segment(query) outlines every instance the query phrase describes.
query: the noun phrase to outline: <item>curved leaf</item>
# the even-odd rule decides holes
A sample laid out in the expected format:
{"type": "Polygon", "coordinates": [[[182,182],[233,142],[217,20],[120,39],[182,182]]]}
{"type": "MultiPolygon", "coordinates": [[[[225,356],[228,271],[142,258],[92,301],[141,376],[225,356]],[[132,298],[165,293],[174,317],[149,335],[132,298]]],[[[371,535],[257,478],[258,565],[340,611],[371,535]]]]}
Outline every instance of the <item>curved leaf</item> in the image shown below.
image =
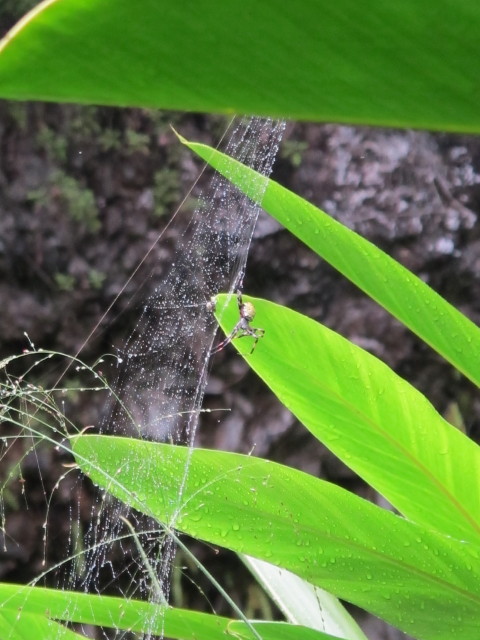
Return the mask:
{"type": "Polygon", "coordinates": [[[298,4],[275,0],[222,0],[200,0],[184,3],[155,0],[95,0],[46,0],[5,37],[0,56],[0,94],[3,98],[49,100],[127,106],[145,106],[185,110],[264,115],[297,119],[479,132],[480,124],[477,95],[478,77],[475,63],[480,53],[478,33],[480,5],[456,0],[405,0],[395,3],[373,0],[367,6],[356,0],[303,0],[298,4]]]}
{"type": "MultiPolygon", "coordinates": [[[[262,300],[244,296],[245,300],[253,302],[257,312],[254,324],[266,329],[265,335],[250,357],[251,338],[236,339],[233,344],[246,358],[251,366],[280,399],[315,436],[384,496],[407,517],[419,523],[455,537],[480,542],[480,447],[442,418],[424,396],[375,357],[319,323],[284,307],[262,300]]],[[[219,294],[217,318],[227,334],[238,319],[237,303],[231,296],[226,310],[223,305],[229,298],[219,294]]]]}
{"type": "MultiPolygon", "coordinates": [[[[254,640],[255,636],[245,623],[214,615],[167,607],[141,601],[67,591],[0,583],[0,630],[5,638],[18,638],[13,634],[19,628],[26,631],[20,638],[51,639],[80,637],[48,618],[150,634],[156,634],[182,640],[223,640],[231,635],[240,639],[254,640]],[[2,626],[2,615],[5,621],[2,626]]],[[[303,626],[283,623],[264,623],[254,621],[252,625],[264,640],[338,640],[332,636],[303,626]]]]}
{"type": "Polygon", "coordinates": [[[289,621],[296,624],[306,624],[311,627],[323,629],[330,632],[339,638],[347,638],[351,640],[368,640],[358,625],[337,598],[324,590],[309,583],[288,571],[275,566],[262,560],[241,554],[240,557],[266,591],[284,614],[289,621]]]}
{"type": "Polygon", "coordinates": [[[0,607],[0,637],[9,640],[31,640],[33,637],[36,640],[84,640],[85,636],[77,633],[43,616],[30,614],[12,610],[7,610],[0,607]]]}
{"type": "Polygon", "coordinates": [[[454,631],[465,640],[476,640],[478,633],[478,612],[480,605],[480,547],[432,532],[367,502],[335,486],[293,469],[253,457],[107,436],[81,436],[72,438],[73,451],[82,470],[113,494],[135,508],[188,534],[262,559],[285,568],[341,597],[366,609],[424,640],[450,640],[454,631]]]}
{"type": "Polygon", "coordinates": [[[374,245],[287,189],[222,153],[202,144],[191,143],[180,137],[185,144],[251,198],[256,199],[259,193],[263,194],[261,206],[302,241],[397,318],[480,387],[480,329],[421,280],[374,245]]]}

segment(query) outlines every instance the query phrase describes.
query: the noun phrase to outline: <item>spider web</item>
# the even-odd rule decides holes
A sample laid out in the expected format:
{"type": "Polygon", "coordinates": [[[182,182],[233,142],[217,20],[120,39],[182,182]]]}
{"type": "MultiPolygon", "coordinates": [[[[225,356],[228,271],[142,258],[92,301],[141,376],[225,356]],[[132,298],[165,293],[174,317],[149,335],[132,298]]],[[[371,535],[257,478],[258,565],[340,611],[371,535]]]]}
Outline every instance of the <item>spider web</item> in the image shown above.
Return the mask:
{"type": "MultiPolygon", "coordinates": [[[[242,282],[250,243],[260,208],[233,187],[222,176],[215,175],[187,225],[181,232],[171,268],[159,282],[143,305],[138,323],[122,351],[118,379],[100,428],[100,432],[193,446],[202,406],[207,379],[209,356],[216,330],[216,323],[207,303],[216,293],[236,290],[242,282]]],[[[130,511],[113,499],[99,497],[92,508],[90,529],[82,543],[86,547],[83,578],[79,586],[78,576],[71,571],[65,578],[65,586],[100,591],[106,583],[114,587],[121,577],[121,585],[128,584],[128,595],[161,601],[168,600],[172,564],[176,546],[168,533],[158,535],[158,523],[130,511]],[[132,540],[125,526],[125,518],[136,532],[135,543],[142,550],[132,553],[132,540]],[[148,571],[144,559],[148,557],[148,571]]],[[[283,123],[251,117],[236,125],[224,151],[264,175],[270,174],[284,128],[283,123]]],[[[138,467],[139,478],[142,472],[142,461],[133,461],[138,467]]],[[[179,508],[182,498],[181,494],[177,496],[179,508]]],[[[262,186],[256,197],[261,200],[262,186]]],[[[183,481],[189,473],[186,465],[183,481]]]]}
{"type": "MultiPolygon", "coordinates": [[[[222,176],[214,175],[206,196],[202,195],[190,221],[181,234],[171,269],[160,282],[144,305],[139,321],[123,350],[125,355],[117,390],[128,410],[117,404],[103,424],[103,430],[132,433],[155,440],[192,444],[205,386],[208,355],[217,325],[206,303],[218,292],[234,291],[242,283],[249,247],[260,208],[234,188],[222,176]]],[[[239,124],[234,128],[225,152],[264,175],[270,174],[284,125],[272,121],[255,118],[239,124]]],[[[261,199],[263,186],[259,186],[257,197],[261,199]]]]}

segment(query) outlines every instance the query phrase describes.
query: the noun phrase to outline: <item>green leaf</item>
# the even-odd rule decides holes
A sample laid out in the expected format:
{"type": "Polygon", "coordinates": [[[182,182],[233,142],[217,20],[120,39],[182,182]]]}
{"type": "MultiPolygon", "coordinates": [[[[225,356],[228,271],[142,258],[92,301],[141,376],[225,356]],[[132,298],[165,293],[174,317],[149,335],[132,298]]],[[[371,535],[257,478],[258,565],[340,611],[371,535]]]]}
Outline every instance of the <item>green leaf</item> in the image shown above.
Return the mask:
{"type": "MultiPolygon", "coordinates": [[[[285,623],[262,621],[256,621],[253,623],[256,630],[259,634],[262,640],[338,640],[338,636],[334,636],[300,625],[292,625],[285,623]]],[[[225,640],[225,636],[233,636],[233,640],[250,640],[253,636],[244,623],[237,621],[229,621],[221,640],[225,640]]]]}
{"type": "Polygon", "coordinates": [[[205,145],[189,142],[179,137],[186,145],[254,200],[260,194],[264,194],[260,203],[262,207],[314,251],[380,304],[480,387],[480,330],[475,325],[416,276],[371,243],[333,219],[322,211],[280,185],[229,157],[205,145]]]}
{"type": "MultiPolygon", "coordinates": [[[[46,616],[59,620],[160,635],[182,640],[223,640],[235,631],[239,639],[252,640],[256,638],[245,623],[218,616],[180,609],[166,608],[142,601],[43,588],[0,583],[0,637],[15,640],[63,638],[67,640],[82,637],[50,620],[46,616]]],[[[263,640],[338,640],[332,636],[302,626],[283,623],[263,623],[255,621],[251,624],[260,633],[263,640]]]]}
{"type": "Polygon", "coordinates": [[[10,640],[75,640],[79,640],[85,638],[85,636],[78,634],[54,621],[39,615],[31,615],[22,611],[9,610],[0,606],[0,637],[10,640]]]}
{"type": "Polygon", "coordinates": [[[347,638],[351,640],[368,640],[357,624],[339,600],[324,590],[309,583],[290,572],[258,559],[240,554],[240,558],[245,564],[291,623],[304,624],[317,629],[324,629],[339,638],[347,638]]]}
{"type": "Polygon", "coordinates": [[[72,439],[73,450],[78,463],[94,482],[135,508],[188,534],[261,559],[285,568],[341,597],[362,607],[423,640],[450,640],[454,632],[466,640],[476,640],[478,636],[478,613],[480,605],[480,547],[432,532],[367,502],[331,484],[290,468],[249,456],[181,447],[122,438],[99,436],[80,436],[72,439]]]}
{"type": "MultiPolygon", "coordinates": [[[[331,330],[303,315],[264,300],[244,296],[244,300],[253,302],[257,313],[252,324],[265,329],[265,336],[259,342],[253,354],[248,356],[253,338],[234,339],[234,345],[285,406],[322,442],[384,496],[408,518],[448,535],[480,543],[480,447],[445,421],[423,395],[378,359],[331,330]]],[[[227,335],[238,319],[237,301],[231,296],[226,308],[227,295],[217,296],[217,318],[227,335]]]]}
{"type": "Polygon", "coordinates": [[[0,57],[0,95],[5,98],[155,107],[184,110],[264,115],[297,119],[480,132],[480,114],[478,108],[478,72],[474,62],[480,55],[478,31],[480,4],[456,0],[403,0],[399,2],[370,1],[367,5],[357,0],[302,0],[293,4],[280,0],[222,0],[197,0],[188,4],[155,0],[95,0],[46,0],[5,37],[0,57]]]}

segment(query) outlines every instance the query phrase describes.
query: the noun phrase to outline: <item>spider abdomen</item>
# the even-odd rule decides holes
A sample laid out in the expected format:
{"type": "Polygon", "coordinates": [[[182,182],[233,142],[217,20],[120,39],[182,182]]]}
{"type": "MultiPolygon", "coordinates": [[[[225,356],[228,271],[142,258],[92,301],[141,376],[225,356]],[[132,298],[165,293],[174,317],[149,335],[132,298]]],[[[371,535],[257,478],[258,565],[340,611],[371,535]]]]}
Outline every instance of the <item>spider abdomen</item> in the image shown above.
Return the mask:
{"type": "Polygon", "coordinates": [[[249,302],[244,302],[242,306],[240,313],[241,317],[250,322],[253,320],[256,314],[255,308],[253,304],[249,302]]]}

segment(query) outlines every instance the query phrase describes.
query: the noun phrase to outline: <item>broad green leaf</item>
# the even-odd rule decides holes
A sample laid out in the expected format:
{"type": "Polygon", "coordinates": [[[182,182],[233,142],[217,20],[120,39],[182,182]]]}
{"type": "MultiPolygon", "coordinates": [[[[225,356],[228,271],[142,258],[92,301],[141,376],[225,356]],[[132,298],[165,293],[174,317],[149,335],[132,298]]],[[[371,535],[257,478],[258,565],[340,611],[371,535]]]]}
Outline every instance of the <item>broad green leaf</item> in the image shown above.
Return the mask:
{"type": "Polygon", "coordinates": [[[296,470],[250,456],[182,447],[122,438],[99,436],[72,437],[73,452],[80,467],[93,481],[133,507],[192,536],[262,559],[282,567],[344,599],[356,604],[423,640],[451,640],[452,634],[458,634],[465,640],[477,640],[480,599],[480,547],[430,531],[365,501],[340,488],[296,470]]]}
{"type": "Polygon", "coordinates": [[[0,606],[0,638],[8,640],[80,640],[86,637],[71,630],[41,615],[33,615],[17,610],[6,609],[0,606]]]}
{"type": "MultiPolygon", "coordinates": [[[[214,615],[161,606],[141,601],[67,591],[0,583],[0,637],[22,640],[64,638],[68,640],[79,637],[46,617],[59,620],[160,635],[181,640],[225,640],[234,631],[239,639],[254,640],[255,636],[245,623],[214,615]],[[40,631],[49,629],[51,634],[42,635],[40,631]],[[25,635],[13,635],[20,629],[25,635]],[[65,635],[55,635],[65,630],[65,635]]],[[[332,636],[298,625],[291,625],[284,623],[265,623],[254,621],[252,625],[264,640],[337,640],[332,636]]]]}
{"type": "Polygon", "coordinates": [[[259,559],[240,554],[240,557],[277,605],[289,621],[296,624],[305,624],[311,627],[325,630],[339,638],[347,638],[351,640],[367,640],[367,638],[339,600],[324,590],[309,583],[292,573],[259,559]]]}
{"type": "Polygon", "coordinates": [[[480,57],[480,6],[477,2],[453,0],[403,0],[399,2],[372,0],[367,5],[357,0],[303,0],[291,4],[282,0],[199,0],[187,3],[156,0],[94,0],[46,0],[4,38],[0,59],[0,95],[5,98],[46,100],[272,116],[296,119],[479,132],[480,118],[478,107],[478,73],[474,61],[480,57]]]}
{"type": "MultiPolygon", "coordinates": [[[[292,625],[287,623],[255,621],[254,626],[262,640],[338,640],[338,636],[334,636],[300,625],[292,625]]],[[[253,636],[247,628],[245,624],[238,621],[229,621],[222,637],[222,640],[229,639],[232,635],[234,640],[250,640],[253,636]]]]}
{"type": "MultiPolygon", "coordinates": [[[[251,366],[280,399],[315,436],[384,496],[408,518],[446,534],[480,543],[480,447],[445,421],[423,395],[377,358],[329,329],[307,317],[273,303],[244,296],[244,300],[253,302],[257,313],[253,325],[265,328],[265,336],[259,341],[253,354],[249,356],[253,338],[245,337],[234,341],[235,346],[246,358],[251,366]]],[[[227,334],[238,320],[237,301],[231,296],[226,310],[223,305],[229,298],[224,294],[217,297],[217,317],[227,334]]]]}
{"type": "Polygon", "coordinates": [[[314,251],[386,309],[480,387],[480,329],[416,276],[371,243],[333,219],[322,211],[280,185],[229,157],[205,145],[189,142],[180,137],[185,144],[250,197],[255,199],[259,193],[264,194],[260,204],[270,214],[314,251]]]}

